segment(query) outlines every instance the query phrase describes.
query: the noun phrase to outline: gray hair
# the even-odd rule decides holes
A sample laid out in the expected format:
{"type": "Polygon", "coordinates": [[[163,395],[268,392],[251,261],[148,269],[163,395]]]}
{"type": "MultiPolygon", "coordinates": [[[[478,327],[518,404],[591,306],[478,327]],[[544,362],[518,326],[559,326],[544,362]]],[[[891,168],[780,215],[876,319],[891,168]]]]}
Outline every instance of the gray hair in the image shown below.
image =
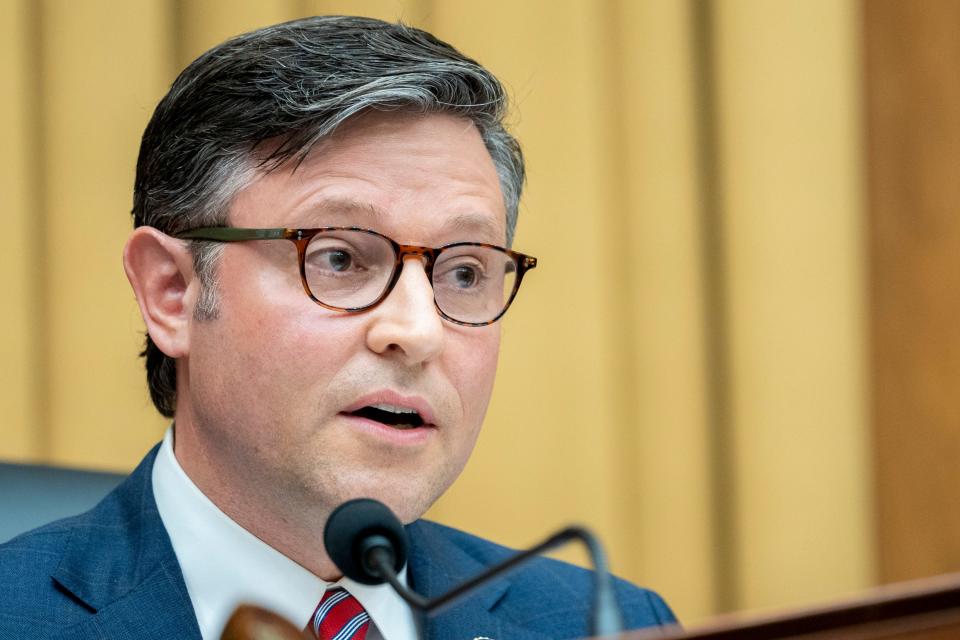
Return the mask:
{"type": "MultiPolygon", "coordinates": [[[[238,36],[204,53],[181,73],[156,109],[143,135],[135,180],[133,214],[135,226],[149,225],[171,235],[196,227],[225,225],[232,198],[259,172],[273,170],[290,161],[302,162],[314,145],[352,117],[369,110],[453,114],[473,121],[497,169],[506,211],[507,244],[512,243],[525,173],[520,145],[504,128],[508,99],[500,82],[482,66],[428,33],[408,26],[359,17],[323,16],[293,21],[238,36]]],[[[176,369],[174,360],[161,352],[147,335],[144,353],[151,398],[161,414],[172,418],[176,402],[176,369]]],[[[195,314],[198,319],[216,318],[216,268],[220,245],[196,241],[192,243],[195,269],[201,282],[201,295],[195,314]]]]}

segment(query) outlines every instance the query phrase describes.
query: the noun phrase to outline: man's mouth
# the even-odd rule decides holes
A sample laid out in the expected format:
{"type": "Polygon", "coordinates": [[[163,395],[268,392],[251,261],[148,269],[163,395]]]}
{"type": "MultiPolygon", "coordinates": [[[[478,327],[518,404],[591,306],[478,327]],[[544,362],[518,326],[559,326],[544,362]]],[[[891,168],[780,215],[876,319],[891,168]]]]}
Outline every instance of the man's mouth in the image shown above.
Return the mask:
{"type": "Polygon", "coordinates": [[[378,403],[371,405],[364,406],[347,414],[378,422],[397,429],[413,429],[424,425],[424,420],[418,412],[412,409],[383,403],[378,403]]]}

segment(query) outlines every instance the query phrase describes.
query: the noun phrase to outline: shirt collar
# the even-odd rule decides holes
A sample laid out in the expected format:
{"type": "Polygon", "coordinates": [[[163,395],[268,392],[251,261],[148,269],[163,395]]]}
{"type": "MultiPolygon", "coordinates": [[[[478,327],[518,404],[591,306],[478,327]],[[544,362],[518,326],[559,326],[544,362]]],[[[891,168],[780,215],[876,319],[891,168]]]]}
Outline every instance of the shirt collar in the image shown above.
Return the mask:
{"type": "MultiPolygon", "coordinates": [[[[204,640],[219,638],[226,621],[239,604],[246,603],[264,607],[281,615],[301,628],[305,627],[326,589],[331,586],[341,586],[351,593],[364,607],[385,640],[412,640],[415,636],[414,618],[406,603],[387,585],[362,585],[344,577],[331,585],[247,531],[223,512],[199,490],[181,467],[174,453],[173,426],[166,433],[153,468],[152,481],[157,506],[182,571],[204,640]]],[[[405,566],[399,578],[407,584],[407,571],[405,566]]]]}

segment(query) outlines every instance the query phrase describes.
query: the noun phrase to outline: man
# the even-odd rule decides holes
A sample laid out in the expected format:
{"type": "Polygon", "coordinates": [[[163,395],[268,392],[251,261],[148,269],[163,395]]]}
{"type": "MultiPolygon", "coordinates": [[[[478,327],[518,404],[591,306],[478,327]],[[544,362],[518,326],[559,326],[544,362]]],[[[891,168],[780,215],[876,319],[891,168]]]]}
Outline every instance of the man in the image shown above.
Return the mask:
{"type": "MultiPolygon", "coordinates": [[[[325,17],[291,22],[235,38],[206,53],[186,69],[160,103],[143,136],[134,193],[135,228],[124,250],[124,265],[148,329],[146,361],[152,401],[175,425],[121,487],[91,512],[24,535],[0,549],[0,637],[141,638],[217,638],[235,605],[247,601],[273,609],[319,637],[413,639],[418,629],[412,613],[389,588],[360,585],[342,577],[321,546],[328,513],[348,499],[369,496],[384,502],[409,526],[410,558],[401,578],[424,594],[437,595],[508,556],[510,551],[460,532],[418,520],[459,474],[473,449],[492,390],[499,346],[499,323],[535,259],[505,248],[511,244],[524,173],[521,149],[501,125],[507,102],[499,81],[474,62],[423,31],[361,18],[325,17]]],[[[430,638],[541,638],[586,636],[591,584],[588,572],[543,559],[424,624],[430,638]]],[[[656,595],[619,582],[619,596],[630,627],[670,623],[673,615],[656,595]]]]}

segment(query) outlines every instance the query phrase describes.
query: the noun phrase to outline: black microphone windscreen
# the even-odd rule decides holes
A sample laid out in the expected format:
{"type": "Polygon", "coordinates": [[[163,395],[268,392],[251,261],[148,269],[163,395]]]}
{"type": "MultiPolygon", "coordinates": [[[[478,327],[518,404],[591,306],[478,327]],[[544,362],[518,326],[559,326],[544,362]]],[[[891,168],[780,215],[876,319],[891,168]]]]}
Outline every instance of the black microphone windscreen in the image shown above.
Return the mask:
{"type": "Polygon", "coordinates": [[[329,517],[324,530],[324,544],[328,555],[345,576],[364,584],[382,584],[385,579],[373,573],[364,561],[363,556],[367,548],[365,542],[376,536],[382,536],[390,543],[395,562],[395,570],[399,573],[406,561],[407,542],[405,530],[399,520],[387,506],[368,497],[348,501],[335,509],[329,517]]]}

